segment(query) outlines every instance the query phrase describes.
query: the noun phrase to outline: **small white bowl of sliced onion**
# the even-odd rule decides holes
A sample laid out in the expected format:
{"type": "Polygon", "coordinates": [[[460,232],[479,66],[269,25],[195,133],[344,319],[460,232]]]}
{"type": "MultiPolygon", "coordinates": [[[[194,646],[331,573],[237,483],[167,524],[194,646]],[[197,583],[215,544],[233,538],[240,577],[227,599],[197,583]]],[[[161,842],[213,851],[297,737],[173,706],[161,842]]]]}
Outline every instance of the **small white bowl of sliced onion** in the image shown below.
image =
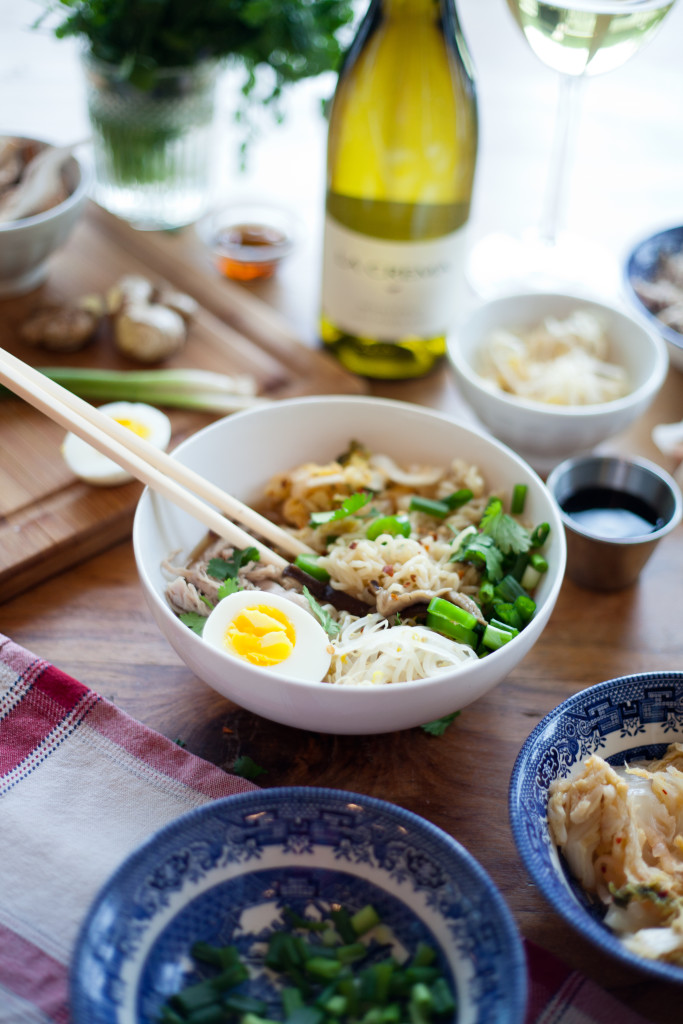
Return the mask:
{"type": "Polygon", "coordinates": [[[660,335],[641,320],[616,306],[571,293],[521,293],[495,299],[478,306],[449,338],[449,357],[460,391],[484,426],[496,437],[512,447],[539,472],[547,473],[563,459],[591,451],[595,446],[620,433],[646,411],[661,388],[668,370],[668,353],[660,335]]]}

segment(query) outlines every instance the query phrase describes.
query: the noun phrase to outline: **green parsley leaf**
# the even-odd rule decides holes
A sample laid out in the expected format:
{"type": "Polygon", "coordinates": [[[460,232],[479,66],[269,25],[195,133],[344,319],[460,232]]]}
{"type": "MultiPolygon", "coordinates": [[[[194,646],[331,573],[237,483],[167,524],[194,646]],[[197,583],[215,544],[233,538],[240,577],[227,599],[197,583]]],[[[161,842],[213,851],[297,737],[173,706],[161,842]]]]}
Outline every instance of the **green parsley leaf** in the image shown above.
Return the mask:
{"type": "Polygon", "coordinates": [[[518,553],[526,552],[530,548],[531,540],[530,533],[516,520],[511,516],[503,512],[502,504],[500,499],[492,499],[485,510],[480,523],[480,528],[485,535],[490,536],[503,554],[511,552],[518,553]]]}
{"type": "Polygon", "coordinates": [[[317,601],[308,588],[304,585],[303,592],[306,597],[313,612],[329,636],[334,637],[338,635],[340,631],[340,626],[321,606],[317,601]]]}
{"type": "Polygon", "coordinates": [[[234,548],[232,556],[229,559],[213,558],[209,561],[206,571],[209,576],[219,580],[224,580],[229,577],[236,577],[240,569],[251,561],[259,561],[260,557],[257,547],[249,547],[245,549],[234,548]]]}
{"type": "Polygon", "coordinates": [[[218,599],[221,600],[231,594],[239,591],[243,589],[235,577],[228,577],[220,586],[217,593],[218,599]]]}
{"type": "Polygon", "coordinates": [[[232,767],[232,772],[237,775],[254,782],[260,775],[267,774],[267,770],[256,764],[250,756],[246,755],[241,755],[235,761],[232,767]]]}
{"type": "Polygon", "coordinates": [[[179,616],[181,622],[190,628],[195,633],[200,636],[202,635],[204,626],[207,620],[207,618],[195,612],[189,612],[183,613],[179,616]]]}
{"type": "Polygon", "coordinates": [[[450,561],[457,562],[472,562],[476,565],[484,567],[488,579],[492,582],[496,582],[503,578],[503,555],[491,537],[484,534],[468,534],[459,550],[451,556],[450,561]]]}
{"type": "Polygon", "coordinates": [[[442,736],[455,719],[460,715],[460,711],[456,711],[441,718],[422,725],[421,728],[427,733],[434,736],[442,736]]]}
{"type": "Polygon", "coordinates": [[[363,492],[356,492],[346,498],[338,508],[331,510],[322,512],[312,513],[309,522],[310,526],[315,527],[345,518],[354,514],[371,500],[372,494],[363,492]]]}

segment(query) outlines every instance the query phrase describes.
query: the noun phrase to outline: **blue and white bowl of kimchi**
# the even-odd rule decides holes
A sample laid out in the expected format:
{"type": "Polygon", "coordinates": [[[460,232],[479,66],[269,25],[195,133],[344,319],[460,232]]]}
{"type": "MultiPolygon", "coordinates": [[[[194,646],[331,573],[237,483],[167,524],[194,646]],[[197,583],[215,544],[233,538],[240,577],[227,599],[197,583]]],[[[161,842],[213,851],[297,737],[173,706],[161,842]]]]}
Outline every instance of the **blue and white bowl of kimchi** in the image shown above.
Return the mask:
{"type": "MultiPolygon", "coordinates": [[[[243,974],[216,988],[216,1000],[234,995],[261,1003],[256,1019],[283,1020],[282,1000],[301,984],[276,966],[264,970],[265,953],[279,941],[303,940],[307,964],[325,942],[329,954],[339,947],[348,954],[343,931],[351,925],[353,961],[332,976],[335,989],[382,1006],[411,998],[412,984],[396,996],[394,981],[408,980],[408,970],[415,965],[425,987],[441,1000],[429,1020],[465,1024],[523,1024],[526,999],[526,962],[521,938],[503,898],[479,863],[448,834],[415,814],[381,800],[338,790],[309,787],[285,787],[249,792],[211,802],[167,824],[126,859],[97,896],[80,932],[71,972],[71,1007],[74,1024],[155,1024],[162,1020],[186,1020],[184,1009],[173,1001],[192,986],[212,986],[220,970],[206,955],[206,946],[233,954],[243,974]],[[363,973],[383,979],[386,997],[360,986],[363,973]],[[163,1017],[163,1007],[170,1003],[175,1015],[163,1017]],[[195,943],[205,943],[200,957],[195,943]]],[[[315,993],[329,983],[316,984],[312,967],[304,979],[306,1006],[315,1006],[315,993]]],[[[240,1013],[219,1015],[220,1020],[240,1020],[240,1013]]]]}
{"type": "Polygon", "coordinates": [[[683,845],[680,823],[683,819],[683,672],[666,671],[618,677],[582,690],[559,705],[540,722],[523,745],[512,772],[509,791],[509,813],[516,846],[530,876],[556,912],[583,937],[620,962],[666,981],[683,983],[683,930],[681,926],[683,845]]]}
{"type": "MultiPolygon", "coordinates": [[[[304,590],[294,614],[320,618],[311,625],[323,636],[301,645],[302,671],[262,665],[228,654],[194,629],[215,608],[244,601],[243,589],[280,588],[261,563],[243,564],[245,548],[239,556],[205,545],[206,530],[197,520],[157,494],[145,490],[136,512],[132,541],[142,589],[159,628],[191,671],[231,701],[270,720],[302,729],[339,734],[372,734],[417,727],[461,709],[499,684],[527,655],[541,635],[556,602],[565,572],[566,544],[559,509],[540,477],[512,450],[445,415],[408,403],[354,396],[321,396],[272,403],[227,417],[194,434],[174,451],[174,457],[246,504],[259,508],[316,549],[336,582],[335,601],[351,596],[353,605],[346,618],[328,603],[329,589],[316,598],[317,610],[304,590]],[[330,667],[326,675],[307,677],[307,658],[314,648],[330,667]],[[444,614],[465,620],[465,639],[444,614]],[[522,511],[511,515],[515,495],[522,495],[522,511]],[[228,580],[207,579],[219,565],[228,580]],[[484,572],[498,582],[483,589],[484,572]],[[512,603],[524,611],[523,621],[516,620],[512,603]],[[456,636],[438,635],[433,623],[456,636]],[[438,597],[438,614],[428,611],[438,597]],[[326,608],[340,621],[331,624],[326,608]]],[[[315,581],[306,575],[308,594],[315,593],[315,581]]],[[[209,635],[223,637],[222,627],[209,635]]]]}

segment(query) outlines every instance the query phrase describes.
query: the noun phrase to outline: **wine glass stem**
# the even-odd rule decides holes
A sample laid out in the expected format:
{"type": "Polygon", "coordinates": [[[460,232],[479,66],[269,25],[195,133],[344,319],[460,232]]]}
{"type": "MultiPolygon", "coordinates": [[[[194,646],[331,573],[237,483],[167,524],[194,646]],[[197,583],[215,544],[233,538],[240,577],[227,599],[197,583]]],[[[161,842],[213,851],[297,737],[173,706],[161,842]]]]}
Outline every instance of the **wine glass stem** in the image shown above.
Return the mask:
{"type": "Polygon", "coordinates": [[[558,97],[549,172],[540,227],[540,237],[548,245],[555,245],[562,226],[561,222],[569,183],[572,156],[575,151],[575,142],[577,131],[581,92],[584,80],[582,76],[562,74],[559,79],[558,97]]]}

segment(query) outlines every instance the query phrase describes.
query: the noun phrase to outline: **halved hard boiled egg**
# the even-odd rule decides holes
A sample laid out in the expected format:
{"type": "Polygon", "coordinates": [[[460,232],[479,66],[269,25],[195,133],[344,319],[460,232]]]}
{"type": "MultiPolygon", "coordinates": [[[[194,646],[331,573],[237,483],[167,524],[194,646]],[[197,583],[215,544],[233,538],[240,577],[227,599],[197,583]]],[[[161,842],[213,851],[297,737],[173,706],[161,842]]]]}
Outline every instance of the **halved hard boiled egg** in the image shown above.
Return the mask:
{"type": "Polygon", "coordinates": [[[231,594],[222,599],[211,612],[204,626],[203,637],[206,642],[231,657],[289,678],[312,681],[321,681],[329,669],[331,657],[330,641],[324,629],[311,613],[285,597],[256,590],[242,590],[231,594]]]}
{"type": "MultiPolygon", "coordinates": [[[[85,482],[98,486],[109,486],[121,484],[133,479],[129,473],[112,460],[73,433],[67,433],[61,448],[63,456],[72,472],[85,482]]],[[[120,401],[106,404],[99,407],[99,411],[121,424],[160,450],[167,448],[171,438],[171,422],[166,414],[152,406],[144,403],[133,403],[120,401]]]]}

